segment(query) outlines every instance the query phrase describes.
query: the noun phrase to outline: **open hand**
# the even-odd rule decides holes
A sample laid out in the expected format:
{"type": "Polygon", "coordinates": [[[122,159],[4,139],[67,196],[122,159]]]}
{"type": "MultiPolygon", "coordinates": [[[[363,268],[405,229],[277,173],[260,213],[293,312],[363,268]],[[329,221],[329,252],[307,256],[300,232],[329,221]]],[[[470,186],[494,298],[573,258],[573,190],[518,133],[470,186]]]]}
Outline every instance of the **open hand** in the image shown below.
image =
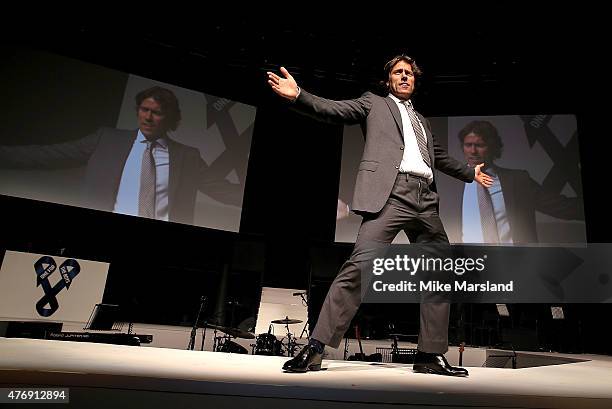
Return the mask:
{"type": "Polygon", "coordinates": [[[284,67],[280,67],[280,70],[284,78],[276,74],[271,72],[267,72],[268,78],[268,82],[274,92],[283,97],[292,101],[296,99],[298,95],[298,88],[297,84],[295,80],[291,75],[284,67]]]}
{"type": "Polygon", "coordinates": [[[493,182],[493,178],[482,171],[481,172],[481,168],[484,166],[484,162],[474,167],[475,171],[475,176],[474,180],[484,187],[488,188],[492,186],[493,182]]]}

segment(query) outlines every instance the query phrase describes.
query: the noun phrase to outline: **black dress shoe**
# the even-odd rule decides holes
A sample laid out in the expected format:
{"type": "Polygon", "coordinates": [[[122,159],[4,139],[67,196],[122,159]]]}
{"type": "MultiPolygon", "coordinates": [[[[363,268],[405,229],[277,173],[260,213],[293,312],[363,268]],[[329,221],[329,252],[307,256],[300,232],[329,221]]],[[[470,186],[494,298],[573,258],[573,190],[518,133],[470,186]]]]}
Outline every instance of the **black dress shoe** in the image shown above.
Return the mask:
{"type": "Polygon", "coordinates": [[[413,368],[413,372],[423,373],[427,373],[450,376],[458,376],[465,377],[469,375],[467,370],[463,368],[451,366],[446,359],[443,354],[427,353],[418,351],[415,357],[413,368]]]}
{"type": "Polygon", "coordinates": [[[289,372],[297,372],[318,371],[321,369],[322,355],[315,350],[313,346],[307,344],[300,352],[297,356],[286,362],[283,366],[282,370],[289,372]]]}

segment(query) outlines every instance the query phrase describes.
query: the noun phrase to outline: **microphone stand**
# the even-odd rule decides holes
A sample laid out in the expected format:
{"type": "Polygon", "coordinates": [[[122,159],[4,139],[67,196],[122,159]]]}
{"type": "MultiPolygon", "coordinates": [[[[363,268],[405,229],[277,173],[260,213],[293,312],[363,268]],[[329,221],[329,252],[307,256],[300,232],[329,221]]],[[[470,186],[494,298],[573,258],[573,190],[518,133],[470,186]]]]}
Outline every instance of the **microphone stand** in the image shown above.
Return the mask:
{"type": "MultiPolygon", "coordinates": [[[[189,342],[187,349],[190,350],[194,350],[197,331],[199,319],[200,315],[204,309],[207,298],[206,296],[202,296],[200,301],[201,301],[199,309],[192,329],[189,342]]],[[[202,340],[202,347],[203,349],[203,344],[204,340],[202,340]]]]}
{"type": "Polygon", "coordinates": [[[307,309],[307,319],[299,338],[302,339],[304,334],[305,332],[306,334],[306,336],[309,337],[309,331],[308,333],[309,323],[308,304],[308,302],[305,297],[305,293],[301,292],[300,295],[301,298],[303,303],[306,305],[307,309]]]}

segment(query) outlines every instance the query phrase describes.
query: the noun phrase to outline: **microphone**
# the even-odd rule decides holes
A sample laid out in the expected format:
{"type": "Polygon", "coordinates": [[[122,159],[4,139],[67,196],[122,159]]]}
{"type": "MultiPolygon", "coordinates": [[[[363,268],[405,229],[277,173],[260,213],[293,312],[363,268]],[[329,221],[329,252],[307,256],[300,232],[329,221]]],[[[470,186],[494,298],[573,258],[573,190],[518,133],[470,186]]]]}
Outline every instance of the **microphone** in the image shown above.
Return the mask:
{"type": "Polygon", "coordinates": [[[306,291],[302,291],[304,292],[299,292],[293,293],[293,296],[298,296],[306,294],[306,291]]]}

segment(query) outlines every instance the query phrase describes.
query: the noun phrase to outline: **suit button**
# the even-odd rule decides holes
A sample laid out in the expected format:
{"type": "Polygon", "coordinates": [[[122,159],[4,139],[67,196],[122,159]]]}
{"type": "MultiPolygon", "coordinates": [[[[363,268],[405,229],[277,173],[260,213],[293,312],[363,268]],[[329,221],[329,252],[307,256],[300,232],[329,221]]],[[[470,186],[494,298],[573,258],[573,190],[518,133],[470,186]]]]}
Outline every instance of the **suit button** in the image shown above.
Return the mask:
{"type": "Polygon", "coordinates": [[[404,150],[404,149],[403,145],[401,148],[400,146],[400,150],[404,150]]]}
{"type": "Polygon", "coordinates": [[[399,169],[399,166],[395,166],[396,169],[399,169]]]}

